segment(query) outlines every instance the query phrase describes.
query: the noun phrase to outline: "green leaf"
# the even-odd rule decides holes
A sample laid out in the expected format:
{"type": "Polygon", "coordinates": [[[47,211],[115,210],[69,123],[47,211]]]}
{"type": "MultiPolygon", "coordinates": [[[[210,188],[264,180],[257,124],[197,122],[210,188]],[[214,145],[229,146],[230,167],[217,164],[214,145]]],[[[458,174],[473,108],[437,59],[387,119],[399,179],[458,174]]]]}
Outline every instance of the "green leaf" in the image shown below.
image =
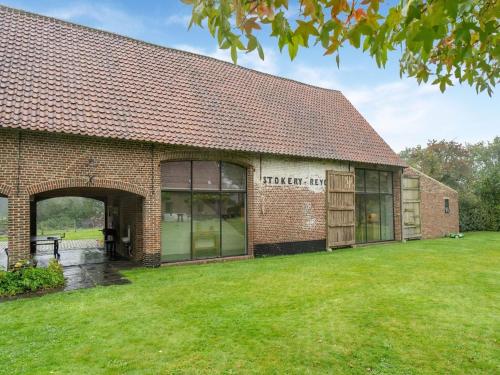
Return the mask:
{"type": "Polygon", "coordinates": [[[223,41],[223,43],[218,46],[222,49],[227,49],[231,47],[231,43],[227,39],[223,41]]]}
{"type": "Polygon", "coordinates": [[[259,43],[257,47],[258,54],[261,60],[264,60],[264,52],[262,47],[260,43],[259,43]]]}
{"type": "Polygon", "coordinates": [[[298,51],[299,45],[300,44],[296,43],[291,42],[289,43],[288,44],[288,51],[290,59],[293,60],[296,56],[298,51]]]}
{"type": "Polygon", "coordinates": [[[237,62],[237,50],[235,46],[233,44],[231,47],[231,58],[234,64],[238,63],[237,62]]]}
{"type": "Polygon", "coordinates": [[[360,46],[360,39],[361,35],[359,29],[357,28],[353,28],[348,34],[348,38],[350,42],[355,48],[359,48],[360,46]]]}
{"type": "Polygon", "coordinates": [[[247,38],[248,38],[247,51],[250,52],[256,49],[258,44],[257,39],[254,35],[248,35],[247,38]]]}
{"type": "Polygon", "coordinates": [[[447,13],[450,17],[454,19],[457,17],[458,11],[458,7],[459,1],[457,0],[445,0],[445,8],[447,13]]]}

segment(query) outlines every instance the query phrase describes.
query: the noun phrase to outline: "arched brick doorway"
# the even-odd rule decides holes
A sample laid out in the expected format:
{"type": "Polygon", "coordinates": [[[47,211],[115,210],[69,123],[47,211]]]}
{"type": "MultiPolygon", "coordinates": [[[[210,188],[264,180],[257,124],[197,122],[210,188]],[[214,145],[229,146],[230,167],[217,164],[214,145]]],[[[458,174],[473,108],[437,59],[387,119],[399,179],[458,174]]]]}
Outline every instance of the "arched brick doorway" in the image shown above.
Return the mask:
{"type": "MultiPolygon", "coordinates": [[[[141,260],[143,256],[143,209],[146,193],[133,186],[105,180],[95,181],[90,186],[88,180],[83,185],[77,180],[63,180],[31,186],[28,190],[30,197],[30,238],[33,245],[41,238],[37,234],[37,225],[36,221],[37,213],[37,203],[47,199],[63,197],[78,197],[89,198],[104,202],[105,212],[104,228],[113,233],[114,247],[117,257],[141,260]],[[129,242],[125,239],[129,237],[129,242]]],[[[84,248],[72,248],[61,246],[61,261],[65,265],[65,259],[70,263],[95,263],[104,258],[104,248],[95,248],[91,250],[84,248]],[[103,252],[100,258],[98,253],[99,249],[103,252]]],[[[32,254],[38,246],[31,246],[32,254]]],[[[104,234],[102,238],[104,244],[104,234]]],[[[63,238],[62,243],[66,242],[63,238]]]]}

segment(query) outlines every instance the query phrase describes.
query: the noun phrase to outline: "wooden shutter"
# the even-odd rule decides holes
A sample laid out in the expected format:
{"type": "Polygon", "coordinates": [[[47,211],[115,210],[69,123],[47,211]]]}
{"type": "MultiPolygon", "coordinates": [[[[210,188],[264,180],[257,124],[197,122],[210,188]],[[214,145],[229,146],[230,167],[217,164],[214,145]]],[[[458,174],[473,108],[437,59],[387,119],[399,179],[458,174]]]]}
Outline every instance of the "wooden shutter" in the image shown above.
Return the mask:
{"type": "Polygon", "coordinates": [[[421,202],[420,195],[420,179],[416,177],[403,176],[403,221],[404,239],[408,239],[421,238],[421,226],[420,203],[421,202]]]}
{"type": "Polygon", "coordinates": [[[327,187],[326,191],[327,199],[327,248],[355,245],[355,176],[353,172],[327,171],[327,187]]]}

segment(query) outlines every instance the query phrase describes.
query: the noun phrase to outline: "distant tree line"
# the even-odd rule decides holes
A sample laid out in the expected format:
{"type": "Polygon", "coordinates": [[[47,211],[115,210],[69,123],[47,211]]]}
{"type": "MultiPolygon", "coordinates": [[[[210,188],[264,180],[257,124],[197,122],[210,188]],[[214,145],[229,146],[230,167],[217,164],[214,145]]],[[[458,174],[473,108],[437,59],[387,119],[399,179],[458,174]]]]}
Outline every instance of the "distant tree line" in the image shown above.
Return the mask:
{"type": "Polygon", "coordinates": [[[92,199],[79,197],[61,197],[40,201],[37,205],[37,227],[40,232],[56,230],[67,230],[87,228],[102,228],[104,225],[104,203],[100,201],[92,199]]]}
{"type": "Polygon", "coordinates": [[[406,149],[400,153],[401,157],[410,165],[441,182],[459,191],[460,227],[462,231],[474,231],[481,230],[500,231],[500,137],[496,137],[492,142],[482,142],[474,144],[463,144],[452,141],[440,141],[432,140],[428,142],[426,147],[419,146],[406,149]]]}

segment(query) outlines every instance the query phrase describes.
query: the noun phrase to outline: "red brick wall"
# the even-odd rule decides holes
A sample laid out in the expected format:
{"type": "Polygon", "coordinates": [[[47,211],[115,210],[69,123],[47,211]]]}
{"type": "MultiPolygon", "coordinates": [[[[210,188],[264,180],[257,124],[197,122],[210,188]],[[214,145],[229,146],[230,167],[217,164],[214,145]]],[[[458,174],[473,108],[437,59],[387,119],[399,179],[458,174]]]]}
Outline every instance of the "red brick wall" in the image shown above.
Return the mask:
{"type": "Polygon", "coordinates": [[[67,194],[91,196],[95,195],[118,198],[120,209],[127,217],[120,224],[120,230],[126,230],[126,226],[129,222],[134,223],[134,257],[140,259],[147,265],[159,265],[161,249],[160,238],[161,212],[160,165],[161,161],[180,159],[226,160],[239,163],[248,167],[248,191],[249,221],[248,246],[249,254],[253,255],[253,239],[254,235],[253,216],[253,177],[254,169],[248,155],[199,150],[155,145],[145,143],[58,134],[0,129],[0,194],[9,197],[9,251],[11,264],[29,256],[30,225],[30,201],[43,194],[50,194],[54,196],[67,194]]]}
{"type": "MultiPolygon", "coordinates": [[[[137,142],[48,133],[0,129],[0,193],[9,197],[9,246],[11,263],[29,256],[30,223],[29,219],[30,201],[37,196],[59,189],[61,193],[70,191],[88,194],[96,192],[117,195],[124,194],[133,198],[130,202],[122,201],[121,211],[127,213],[128,221],[120,223],[124,231],[129,221],[133,223],[135,257],[148,265],[159,265],[161,247],[160,240],[161,211],[160,162],[171,160],[227,160],[246,166],[248,173],[248,252],[252,257],[255,244],[324,240],[326,236],[324,187],[318,181],[325,178],[327,169],[346,170],[355,166],[346,162],[266,156],[240,152],[225,152],[166,146],[137,142]],[[278,176],[287,178],[300,177],[314,179],[305,185],[264,184],[263,177],[278,176]]],[[[395,233],[399,233],[399,181],[395,172],[394,188],[395,206],[395,233]]]]}
{"type": "MultiPolygon", "coordinates": [[[[151,149],[149,145],[135,142],[119,141],[55,134],[0,129],[0,185],[9,191],[3,193],[9,197],[9,251],[11,263],[29,256],[30,225],[29,221],[30,203],[37,195],[58,189],[62,192],[75,189],[88,193],[104,194],[110,190],[128,192],[145,200],[144,217],[151,214],[146,207],[151,205],[154,197],[151,193],[151,149]],[[96,162],[94,167],[89,167],[89,161],[92,157],[96,162]]],[[[144,242],[144,256],[159,251],[159,244],[144,242]]],[[[144,228],[144,238],[149,237],[154,227],[148,224],[144,228]]]]}
{"type": "Polygon", "coordinates": [[[263,156],[255,160],[256,170],[256,225],[259,229],[256,233],[256,244],[281,243],[290,242],[326,240],[326,217],[325,186],[321,183],[326,177],[326,171],[330,169],[339,170],[348,170],[348,164],[334,161],[316,160],[289,157],[263,156]]]}
{"type": "Polygon", "coordinates": [[[420,208],[421,212],[422,238],[433,238],[442,237],[447,234],[459,231],[458,193],[451,188],[437,181],[426,175],[411,168],[406,168],[404,174],[410,176],[416,176],[420,177],[421,204],[420,208]],[[444,199],[449,198],[450,208],[450,212],[445,214],[444,205],[444,199]]]}

